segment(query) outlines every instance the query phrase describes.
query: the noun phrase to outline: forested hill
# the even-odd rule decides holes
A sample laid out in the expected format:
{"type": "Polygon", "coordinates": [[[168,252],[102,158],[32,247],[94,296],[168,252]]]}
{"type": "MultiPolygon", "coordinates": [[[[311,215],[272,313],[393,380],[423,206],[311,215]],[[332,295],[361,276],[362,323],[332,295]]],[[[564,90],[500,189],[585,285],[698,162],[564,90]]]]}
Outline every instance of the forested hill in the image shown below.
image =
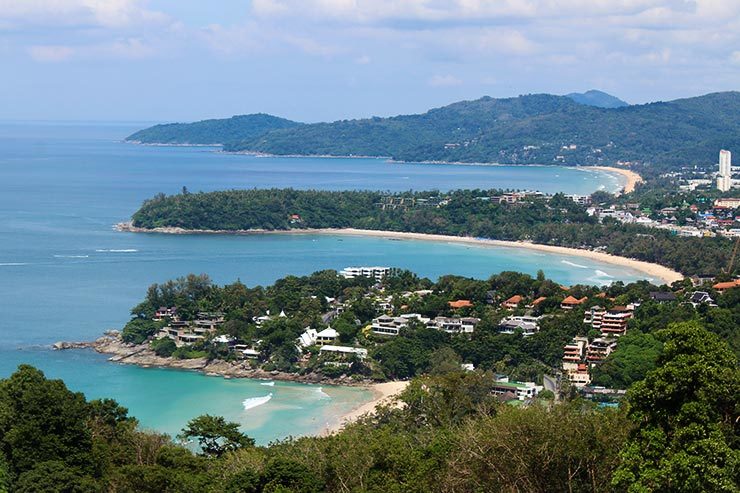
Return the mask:
{"type": "Polygon", "coordinates": [[[219,144],[247,139],[254,139],[272,130],[289,128],[298,126],[300,123],[266,114],[255,114],[235,116],[227,119],[217,119],[205,120],[193,123],[177,123],[157,125],[137,132],[126,138],[127,141],[149,144],[195,144],[199,145],[212,144],[219,144]]]}
{"type": "Polygon", "coordinates": [[[686,99],[615,108],[604,108],[578,103],[570,97],[541,94],[502,99],[484,98],[456,103],[420,114],[301,125],[266,115],[254,115],[223,120],[213,120],[186,125],[167,125],[154,127],[132,135],[129,140],[148,142],[181,143],[221,143],[227,151],[250,151],[284,155],[360,155],[387,156],[398,160],[423,161],[525,163],[580,165],[597,164],[609,165],[622,161],[647,164],[657,171],[676,165],[714,163],[719,149],[740,147],[740,92],[724,92],[686,99]]]}
{"type": "Polygon", "coordinates": [[[601,224],[582,207],[562,195],[557,195],[548,201],[535,199],[514,204],[499,203],[489,198],[500,191],[467,190],[455,191],[443,197],[436,192],[421,192],[394,194],[365,191],[343,191],[339,192],[283,189],[260,190],[254,189],[166,196],[161,194],[147,201],[132,217],[133,226],[140,228],[182,228],[188,230],[281,230],[311,228],[352,228],[465,236],[506,240],[518,240],[575,248],[590,248],[667,266],[686,275],[705,273],[719,274],[728,263],[732,250],[732,242],[724,238],[678,237],[665,230],[648,229],[637,225],[601,224]]]}
{"type": "Polygon", "coordinates": [[[616,97],[601,91],[595,90],[590,90],[583,93],[572,93],[565,95],[575,101],[582,104],[604,108],[616,108],[629,106],[629,104],[622,100],[616,97]]]}

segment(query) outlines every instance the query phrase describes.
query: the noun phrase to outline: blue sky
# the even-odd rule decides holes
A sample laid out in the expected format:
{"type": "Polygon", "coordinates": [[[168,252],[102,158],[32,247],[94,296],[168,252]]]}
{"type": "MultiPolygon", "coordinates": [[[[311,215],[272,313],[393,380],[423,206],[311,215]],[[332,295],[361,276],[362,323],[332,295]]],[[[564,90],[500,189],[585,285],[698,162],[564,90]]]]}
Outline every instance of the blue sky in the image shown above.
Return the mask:
{"type": "Polygon", "coordinates": [[[736,0],[129,0],[0,0],[0,119],[186,121],[262,111],[303,121],[317,121],[418,112],[455,101],[485,96],[504,97],[537,92],[562,93],[599,88],[633,103],[674,99],[716,91],[740,89],[740,1],[736,0]]]}

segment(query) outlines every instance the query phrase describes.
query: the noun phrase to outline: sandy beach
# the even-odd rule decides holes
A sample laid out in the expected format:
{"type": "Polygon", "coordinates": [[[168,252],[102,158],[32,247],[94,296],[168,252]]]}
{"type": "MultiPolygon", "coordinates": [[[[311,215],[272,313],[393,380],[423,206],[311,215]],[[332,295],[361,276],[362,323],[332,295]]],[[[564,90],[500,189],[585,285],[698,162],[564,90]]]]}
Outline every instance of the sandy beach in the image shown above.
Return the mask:
{"type": "Polygon", "coordinates": [[[626,183],[623,189],[623,193],[629,193],[633,192],[637,184],[644,181],[641,176],[637,173],[633,171],[621,168],[610,167],[596,166],[591,166],[590,169],[594,169],[604,171],[616,173],[621,175],[627,179],[626,183]]]}
{"type": "Polygon", "coordinates": [[[377,405],[390,402],[392,397],[403,391],[409,383],[408,381],[392,381],[372,385],[370,388],[373,393],[373,399],[360,405],[349,412],[341,416],[334,424],[327,427],[322,434],[327,435],[340,431],[346,425],[366,414],[373,414],[377,405]]]}
{"type": "Polygon", "coordinates": [[[463,237],[433,234],[369,230],[349,228],[341,229],[305,229],[268,231],[264,230],[191,230],[180,228],[161,228],[147,229],[134,227],[129,223],[119,223],[116,227],[119,231],[143,233],[178,234],[235,234],[239,235],[262,234],[318,234],[364,236],[394,239],[460,243],[493,247],[523,248],[555,254],[581,257],[615,265],[626,267],[645,273],[648,278],[661,281],[668,284],[684,278],[683,274],[661,265],[624,257],[589,250],[539,244],[520,241],[508,241],[469,237],[463,237]]]}

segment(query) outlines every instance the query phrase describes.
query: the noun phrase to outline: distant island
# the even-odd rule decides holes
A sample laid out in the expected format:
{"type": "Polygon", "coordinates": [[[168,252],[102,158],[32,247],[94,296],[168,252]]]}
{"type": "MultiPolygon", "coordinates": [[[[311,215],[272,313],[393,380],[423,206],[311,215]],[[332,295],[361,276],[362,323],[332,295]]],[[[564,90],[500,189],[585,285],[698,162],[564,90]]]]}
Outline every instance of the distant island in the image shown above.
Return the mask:
{"type": "MultiPolygon", "coordinates": [[[[160,194],[147,201],[133,214],[131,222],[120,225],[120,229],[138,232],[188,233],[252,233],[270,231],[302,231],[355,228],[362,230],[415,233],[511,241],[572,248],[575,254],[584,250],[606,253],[661,265],[687,275],[709,273],[720,274],[732,255],[733,242],[720,236],[709,238],[679,236],[669,229],[619,222],[617,211],[609,207],[617,200],[609,194],[599,192],[587,197],[490,190],[461,190],[444,193],[434,191],[394,193],[366,191],[329,191],[281,189],[260,190],[255,189],[171,195],[160,194]],[[589,212],[584,204],[589,202],[598,204],[589,212]]],[[[676,280],[675,274],[662,278],[676,280]]]]}
{"type": "Polygon", "coordinates": [[[462,101],[421,114],[339,121],[328,123],[302,124],[263,114],[239,116],[222,120],[209,120],[188,124],[157,125],[129,136],[126,141],[150,144],[219,144],[226,151],[286,155],[365,156],[387,157],[400,161],[471,162],[516,164],[611,165],[638,167],[649,176],[687,164],[708,164],[714,161],[718,148],[740,147],[740,92],[713,93],[698,97],[631,106],[605,93],[590,91],[585,93],[562,96],[536,94],[500,99],[485,97],[472,101],[462,101]]]}

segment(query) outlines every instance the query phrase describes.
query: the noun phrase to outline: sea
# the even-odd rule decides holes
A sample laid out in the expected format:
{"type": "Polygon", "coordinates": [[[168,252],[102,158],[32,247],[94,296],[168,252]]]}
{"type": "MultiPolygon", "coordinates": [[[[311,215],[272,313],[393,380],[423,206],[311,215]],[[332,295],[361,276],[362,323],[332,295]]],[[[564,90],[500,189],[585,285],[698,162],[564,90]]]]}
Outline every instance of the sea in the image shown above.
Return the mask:
{"type": "Polygon", "coordinates": [[[268,284],[283,276],[356,265],[381,265],[406,268],[433,279],[448,273],[484,278],[506,269],[535,274],[538,269],[563,284],[627,282],[646,277],[640,272],[582,258],[509,248],[495,248],[454,243],[322,235],[209,236],[120,233],[112,229],[115,223],[127,220],[143,201],[159,192],[178,193],[185,187],[191,191],[276,187],[335,190],[366,189],[391,191],[472,188],[524,189],[585,195],[596,190],[616,191],[624,185],[620,176],[602,171],[555,167],[487,166],[393,163],[380,159],[262,157],[221,153],[218,148],[145,146],[124,143],[122,139],[148,123],[90,122],[0,122],[0,379],[8,376],[21,364],[31,364],[90,398],[113,397],[129,409],[145,428],[176,435],[190,419],[204,413],[222,415],[241,424],[244,431],[261,443],[320,432],[344,413],[372,397],[367,389],[213,377],[194,372],[144,368],[108,362],[105,356],[86,350],[52,351],[53,342],[94,340],[107,329],[121,328],[129,317],[129,310],[143,298],[148,285],[191,273],[208,273],[217,284],[240,280],[250,286],[268,284]]]}

